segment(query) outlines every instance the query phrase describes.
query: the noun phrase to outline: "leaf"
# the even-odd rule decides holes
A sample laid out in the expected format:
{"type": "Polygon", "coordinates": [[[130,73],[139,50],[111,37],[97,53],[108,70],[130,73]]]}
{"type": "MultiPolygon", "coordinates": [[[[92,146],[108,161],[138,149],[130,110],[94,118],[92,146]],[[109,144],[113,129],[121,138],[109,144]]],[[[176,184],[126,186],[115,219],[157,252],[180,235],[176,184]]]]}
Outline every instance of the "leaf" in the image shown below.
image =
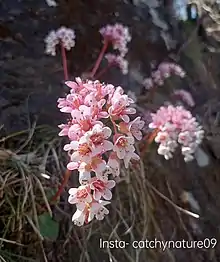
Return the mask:
{"type": "Polygon", "coordinates": [[[38,216],[40,231],[40,232],[42,236],[51,240],[56,240],[58,236],[59,230],[59,226],[58,222],[54,221],[50,215],[49,213],[43,213],[42,215],[38,216]]]}

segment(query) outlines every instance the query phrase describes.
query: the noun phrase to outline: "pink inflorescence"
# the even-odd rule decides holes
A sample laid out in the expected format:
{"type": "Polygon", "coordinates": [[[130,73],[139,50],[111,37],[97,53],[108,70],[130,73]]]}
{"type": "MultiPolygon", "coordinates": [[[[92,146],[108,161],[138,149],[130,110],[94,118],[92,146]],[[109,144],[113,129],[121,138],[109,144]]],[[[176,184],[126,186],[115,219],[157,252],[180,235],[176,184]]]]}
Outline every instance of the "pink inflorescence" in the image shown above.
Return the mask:
{"type": "Polygon", "coordinates": [[[73,47],[75,46],[75,34],[74,30],[61,26],[57,31],[53,30],[49,33],[45,39],[46,46],[46,50],[45,52],[50,55],[55,56],[56,54],[56,45],[60,43],[62,44],[65,49],[69,50],[73,47]]]}
{"type": "Polygon", "coordinates": [[[100,32],[103,37],[105,41],[113,43],[112,44],[114,49],[119,51],[119,55],[109,54],[105,56],[108,61],[109,64],[113,63],[119,66],[119,67],[122,71],[123,74],[127,74],[128,70],[127,71],[128,64],[127,60],[124,58],[128,51],[128,49],[127,45],[131,40],[131,36],[129,32],[128,27],[123,26],[122,24],[117,23],[114,25],[107,25],[107,26],[100,29],[100,32]]]}
{"type": "Polygon", "coordinates": [[[185,163],[194,159],[193,155],[202,141],[204,136],[204,132],[201,127],[191,113],[185,109],[181,106],[174,107],[170,105],[166,107],[161,107],[156,113],[152,114],[152,121],[149,125],[150,129],[151,128],[157,129],[158,131],[155,142],[160,144],[158,150],[158,154],[163,155],[165,159],[169,159],[173,157],[173,154],[177,147],[179,142],[181,146],[181,150],[184,157],[185,163]]]}
{"type": "Polygon", "coordinates": [[[143,82],[143,84],[147,90],[151,89],[152,88],[156,85],[156,86],[160,86],[164,84],[165,79],[170,77],[172,75],[176,75],[182,77],[186,76],[185,75],[185,73],[183,69],[178,65],[173,63],[164,62],[159,65],[157,70],[152,73],[150,78],[146,78],[143,82]]]}
{"type": "Polygon", "coordinates": [[[182,89],[178,90],[175,90],[173,94],[175,97],[179,98],[184,102],[185,102],[187,106],[192,107],[196,106],[195,105],[194,99],[193,99],[192,95],[188,92],[182,89]]]}
{"type": "Polygon", "coordinates": [[[121,87],[116,88],[110,84],[104,84],[97,81],[83,81],[79,78],[76,78],[76,82],[68,81],[65,83],[70,89],[70,93],[64,98],[58,98],[58,107],[60,111],[69,114],[69,123],[58,126],[61,128],[60,136],[68,136],[70,143],[64,146],[64,150],[67,151],[70,157],[70,161],[66,167],[70,170],[79,170],[79,181],[81,185],[77,188],[71,188],[69,191],[69,202],[76,205],[77,209],[72,219],[76,225],[80,226],[91,221],[94,218],[100,220],[104,218],[109,212],[105,206],[110,203],[109,201],[112,197],[111,189],[116,185],[114,180],[108,179],[111,174],[113,178],[119,176],[121,161],[122,159],[127,169],[132,159],[139,160],[139,156],[135,152],[135,146],[134,148],[135,139],[140,140],[142,136],[141,130],[145,123],[138,117],[131,121],[129,117],[137,112],[131,105],[134,101],[126,95],[121,87]],[[103,123],[102,120],[110,122],[110,127],[103,123]]]}
{"type": "Polygon", "coordinates": [[[121,56],[117,55],[116,55],[109,53],[110,54],[106,54],[105,57],[107,60],[109,64],[114,64],[119,67],[122,73],[122,74],[126,75],[128,72],[128,61],[121,56]]]}

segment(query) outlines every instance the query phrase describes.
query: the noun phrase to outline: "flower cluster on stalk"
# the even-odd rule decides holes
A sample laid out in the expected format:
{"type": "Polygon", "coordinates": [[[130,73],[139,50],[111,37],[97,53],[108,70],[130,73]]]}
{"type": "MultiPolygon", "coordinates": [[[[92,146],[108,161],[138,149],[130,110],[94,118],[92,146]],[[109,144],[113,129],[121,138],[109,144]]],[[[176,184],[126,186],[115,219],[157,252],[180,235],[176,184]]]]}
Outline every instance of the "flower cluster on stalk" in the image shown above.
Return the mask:
{"type": "Polygon", "coordinates": [[[185,76],[185,73],[183,69],[178,65],[173,63],[164,62],[159,65],[157,70],[153,72],[152,73],[150,78],[148,78],[144,79],[143,84],[146,89],[149,90],[155,86],[160,86],[164,84],[165,79],[169,78],[172,75],[176,75],[181,77],[181,78],[185,76]]]}
{"type": "Polygon", "coordinates": [[[125,58],[126,53],[127,55],[128,49],[127,45],[131,40],[131,36],[127,27],[126,27],[121,24],[117,23],[113,25],[108,25],[100,29],[100,32],[104,39],[104,41],[112,44],[114,50],[118,50],[119,54],[118,55],[110,53],[106,54],[105,57],[107,60],[109,64],[113,64],[117,66],[121,69],[121,73],[126,74],[128,73],[128,62],[125,58]]]}
{"type": "Polygon", "coordinates": [[[135,152],[134,144],[136,139],[141,141],[142,137],[141,129],[144,127],[144,122],[137,116],[133,121],[129,118],[136,113],[136,109],[131,106],[135,102],[126,95],[120,86],[115,88],[113,85],[101,83],[98,81],[83,81],[77,77],[75,82],[67,81],[66,84],[70,89],[70,93],[64,98],[58,98],[58,106],[61,112],[69,114],[70,118],[68,123],[59,125],[61,129],[59,136],[68,136],[70,143],[64,146],[64,150],[67,151],[70,157],[70,161],[66,167],[70,170],[79,170],[79,182],[81,185],[77,188],[71,188],[69,191],[69,203],[76,204],[77,210],[72,218],[75,224],[79,226],[89,222],[94,218],[100,220],[104,218],[109,212],[105,206],[110,203],[109,201],[112,197],[111,189],[115,186],[114,177],[119,176],[121,163],[122,159],[127,169],[131,160],[139,160],[139,156],[135,152]]]}
{"type": "Polygon", "coordinates": [[[62,26],[57,30],[56,31],[54,30],[50,31],[48,35],[47,35],[45,39],[46,47],[45,53],[50,55],[55,56],[56,54],[56,47],[58,44],[62,44],[65,49],[68,50],[75,46],[75,34],[74,30],[62,26]]]}
{"type": "Polygon", "coordinates": [[[181,151],[183,155],[186,162],[190,161],[194,159],[194,154],[201,143],[203,139],[204,135],[204,131],[202,128],[190,112],[185,109],[181,106],[176,106],[170,105],[165,107],[164,106],[160,107],[156,113],[151,114],[152,118],[152,121],[149,125],[150,128],[157,129],[157,135],[155,138],[155,142],[160,144],[158,150],[158,154],[163,155],[165,159],[169,159],[173,157],[174,152],[178,146],[178,143],[181,147],[181,151]]]}

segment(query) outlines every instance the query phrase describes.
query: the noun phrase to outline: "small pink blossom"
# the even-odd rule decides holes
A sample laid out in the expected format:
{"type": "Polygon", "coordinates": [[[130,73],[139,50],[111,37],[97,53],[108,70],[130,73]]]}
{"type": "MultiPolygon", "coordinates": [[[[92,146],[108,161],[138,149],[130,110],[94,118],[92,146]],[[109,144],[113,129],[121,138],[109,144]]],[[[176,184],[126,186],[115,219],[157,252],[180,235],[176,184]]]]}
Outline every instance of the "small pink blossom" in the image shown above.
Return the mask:
{"type": "Polygon", "coordinates": [[[113,149],[113,143],[107,140],[111,135],[112,132],[110,128],[108,127],[102,127],[101,125],[97,124],[93,126],[92,130],[87,132],[85,136],[85,141],[92,145],[90,146],[95,150],[96,154],[100,154],[113,149]]]}
{"type": "Polygon", "coordinates": [[[173,154],[177,147],[179,142],[181,146],[182,153],[186,162],[190,161],[194,158],[193,155],[202,141],[204,136],[204,132],[201,127],[191,113],[185,109],[181,106],[175,107],[171,105],[166,107],[162,107],[154,114],[152,114],[152,121],[149,125],[150,128],[157,128],[159,132],[155,138],[155,142],[160,144],[158,150],[158,154],[164,155],[165,159],[169,159],[173,157],[173,154]]]}
{"type": "Polygon", "coordinates": [[[110,66],[111,65],[115,65],[119,67],[123,75],[124,73],[124,75],[128,74],[128,61],[121,56],[119,55],[109,54],[111,53],[107,54],[106,53],[105,57],[107,60],[110,66]]]}
{"type": "Polygon", "coordinates": [[[67,28],[63,26],[59,28],[56,33],[58,38],[62,43],[65,49],[69,50],[73,47],[75,46],[75,34],[74,30],[67,28]]]}
{"type": "Polygon", "coordinates": [[[112,197],[112,192],[109,190],[112,189],[115,185],[115,181],[113,180],[109,180],[107,181],[99,179],[95,179],[92,183],[91,181],[90,187],[93,191],[93,198],[97,201],[99,201],[101,198],[102,197],[106,200],[110,200],[112,197]]]}
{"type": "Polygon", "coordinates": [[[75,151],[71,154],[71,161],[74,162],[82,161],[84,162],[88,162],[90,161],[92,157],[96,155],[96,152],[94,152],[89,144],[85,142],[85,138],[83,137],[81,137],[79,141],[71,141],[70,144],[66,144],[64,147],[65,152],[66,151],[71,151],[71,150],[75,151]]]}
{"type": "Polygon", "coordinates": [[[83,210],[85,208],[86,204],[92,202],[92,197],[90,193],[90,188],[87,186],[81,186],[77,188],[73,188],[69,189],[69,193],[70,195],[68,199],[68,202],[71,204],[77,204],[77,208],[81,210],[83,210]]]}
{"type": "Polygon", "coordinates": [[[75,46],[75,34],[74,30],[67,28],[62,26],[62,27],[57,30],[58,31],[53,30],[49,32],[49,33],[45,38],[46,47],[46,51],[45,52],[50,55],[55,56],[56,54],[56,45],[60,44],[59,43],[63,44],[64,48],[65,48],[68,50],[75,46]]]}
{"type": "Polygon", "coordinates": [[[132,102],[133,104],[133,100],[129,99],[127,95],[122,95],[118,92],[117,94],[116,91],[111,100],[112,105],[110,107],[108,111],[111,116],[119,117],[124,121],[127,123],[131,120],[130,119],[128,116],[130,114],[134,114],[136,113],[136,109],[134,108],[128,107],[132,102]]]}
{"type": "Polygon", "coordinates": [[[174,96],[178,97],[189,106],[192,107],[196,106],[195,105],[194,99],[193,99],[192,95],[188,92],[182,89],[178,90],[175,90],[174,92],[174,96]]]}
{"type": "Polygon", "coordinates": [[[121,122],[120,125],[120,131],[128,135],[129,136],[134,136],[137,140],[141,140],[142,138],[142,134],[141,129],[143,129],[145,122],[141,120],[141,117],[137,117],[132,121],[128,123],[121,122]]]}
{"type": "Polygon", "coordinates": [[[119,136],[116,140],[114,146],[113,151],[116,152],[118,158],[124,160],[125,167],[128,168],[129,163],[131,159],[139,160],[139,156],[135,153],[134,143],[134,139],[133,137],[119,136]]]}
{"type": "Polygon", "coordinates": [[[91,205],[91,218],[95,217],[98,220],[103,220],[105,216],[109,214],[109,210],[104,206],[108,204],[111,202],[101,200],[97,202],[93,202],[91,205]]]}
{"type": "Polygon", "coordinates": [[[183,77],[185,76],[185,73],[183,69],[178,65],[173,63],[164,62],[159,65],[157,70],[153,72],[149,78],[144,79],[143,84],[144,87],[148,90],[152,88],[156,85],[161,86],[163,85],[165,80],[173,75],[176,75],[182,78],[183,77]]]}
{"type": "Polygon", "coordinates": [[[107,26],[100,29],[100,32],[105,40],[110,41],[112,42],[113,48],[119,50],[119,51],[123,57],[127,52],[127,43],[131,41],[131,37],[128,28],[122,25],[122,24],[117,23],[114,25],[107,25],[107,26]]]}

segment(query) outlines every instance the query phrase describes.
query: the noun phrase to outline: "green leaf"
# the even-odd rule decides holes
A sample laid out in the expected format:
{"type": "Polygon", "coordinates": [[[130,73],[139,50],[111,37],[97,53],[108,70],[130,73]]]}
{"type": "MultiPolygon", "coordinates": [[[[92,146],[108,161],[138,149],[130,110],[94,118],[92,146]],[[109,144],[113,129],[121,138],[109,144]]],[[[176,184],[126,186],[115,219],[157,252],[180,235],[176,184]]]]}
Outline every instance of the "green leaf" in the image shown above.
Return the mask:
{"type": "Polygon", "coordinates": [[[56,240],[58,236],[59,230],[59,226],[58,222],[54,221],[51,217],[49,213],[43,213],[42,215],[38,216],[40,231],[40,232],[42,236],[51,240],[56,240]]]}

